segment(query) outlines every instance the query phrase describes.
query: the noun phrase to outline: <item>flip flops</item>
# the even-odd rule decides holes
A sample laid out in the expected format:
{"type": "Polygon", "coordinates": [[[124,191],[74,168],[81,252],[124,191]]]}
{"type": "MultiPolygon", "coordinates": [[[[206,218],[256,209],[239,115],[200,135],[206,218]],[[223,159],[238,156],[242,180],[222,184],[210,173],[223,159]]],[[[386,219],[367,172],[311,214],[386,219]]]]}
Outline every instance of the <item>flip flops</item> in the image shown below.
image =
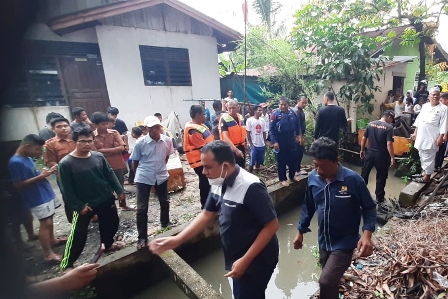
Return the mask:
{"type": "Polygon", "coordinates": [[[51,246],[52,247],[56,247],[64,245],[67,243],[67,238],[56,238],[56,241],[58,241],[51,246]]]}
{"type": "Polygon", "coordinates": [[[422,178],[423,176],[424,175],[420,173],[418,174],[414,174],[410,177],[415,178],[422,178]]]}
{"type": "Polygon", "coordinates": [[[59,255],[55,255],[50,259],[44,259],[44,263],[50,265],[59,265],[61,263],[62,257],[59,255]]]}
{"type": "Polygon", "coordinates": [[[429,183],[429,181],[425,182],[427,181],[424,181],[422,177],[416,177],[418,178],[413,178],[412,181],[419,183],[429,183]]]}

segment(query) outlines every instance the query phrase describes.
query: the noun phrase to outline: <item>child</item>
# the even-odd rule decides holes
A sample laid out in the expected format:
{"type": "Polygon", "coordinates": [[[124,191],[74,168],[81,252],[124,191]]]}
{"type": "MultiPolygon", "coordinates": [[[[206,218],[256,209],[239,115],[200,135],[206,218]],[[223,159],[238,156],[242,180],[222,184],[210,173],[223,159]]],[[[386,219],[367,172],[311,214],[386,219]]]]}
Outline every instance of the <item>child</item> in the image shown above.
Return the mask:
{"type": "Polygon", "coordinates": [[[405,108],[403,112],[403,116],[402,116],[409,126],[411,126],[414,112],[413,107],[413,99],[409,97],[407,98],[406,99],[406,103],[405,108]]]}
{"type": "MultiPolygon", "coordinates": [[[[142,130],[140,127],[133,127],[131,131],[131,136],[135,139],[136,139],[135,143],[139,142],[139,141],[145,137],[145,135],[143,135],[142,130]]],[[[129,170],[128,183],[129,185],[133,185],[134,183],[135,173],[133,169],[132,168],[132,161],[129,156],[128,162],[129,170]]],[[[133,148],[134,147],[130,147],[129,149],[129,153],[131,156],[133,148]]]]}
{"type": "Polygon", "coordinates": [[[57,164],[49,169],[43,169],[41,173],[37,170],[32,158],[37,158],[42,156],[42,151],[45,141],[34,134],[30,134],[25,136],[15,154],[9,161],[9,171],[13,184],[25,201],[27,206],[38,219],[40,224],[39,233],[39,238],[44,254],[44,263],[59,264],[61,260],[61,256],[53,252],[52,247],[64,244],[68,239],[55,239],[53,231],[53,216],[56,210],[60,205],[50,184],[46,178],[52,174],[57,172],[57,164]]]}
{"type": "MultiPolygon", "coordinates": [[[[114,171],[114,172],[123,187],[124,182],[124,169],[127,168],[122,156],[122,151],[125,150],[126,146],[120,135],[116,130],[108,129],[110,124],[109,117],[103,112],[94,112],[91,117],[91,121],[96,125],[96,129],[94,132],[95,139],[94,140],[94,145],[98,152],[102,153],[114,171]]],[[[124,210],[129,210],[129,209],[124,198],[118,205],[124,210]]]]}

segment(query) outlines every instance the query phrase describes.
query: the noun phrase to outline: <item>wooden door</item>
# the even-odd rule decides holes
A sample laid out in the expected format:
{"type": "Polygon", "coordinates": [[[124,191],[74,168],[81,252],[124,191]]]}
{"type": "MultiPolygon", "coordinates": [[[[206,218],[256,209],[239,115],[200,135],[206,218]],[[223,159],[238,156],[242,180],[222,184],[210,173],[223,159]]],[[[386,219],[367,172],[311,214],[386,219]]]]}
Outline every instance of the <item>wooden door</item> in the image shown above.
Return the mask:
{"type": "Polygon", "coordinates": [[[62,76],[66,94],[70,108],[79,107],[83,107],[89,116],[94,112],[99,111],[106,112],[106,110],[110,105],[104,73],[103,67],[100,58],[96,55],[89,55],[85,56],[63,56],[59,57],[62,76]]]}

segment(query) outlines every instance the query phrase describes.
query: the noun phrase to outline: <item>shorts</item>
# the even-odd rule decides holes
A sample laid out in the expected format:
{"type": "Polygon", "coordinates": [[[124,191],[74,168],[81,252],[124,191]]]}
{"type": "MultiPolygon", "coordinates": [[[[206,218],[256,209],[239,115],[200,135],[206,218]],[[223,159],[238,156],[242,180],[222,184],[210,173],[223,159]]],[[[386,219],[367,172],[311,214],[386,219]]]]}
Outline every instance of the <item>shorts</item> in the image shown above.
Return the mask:
{"type": "Polygon", "coordinates": [[[266,147],[256,147],[254,146],[251,150],[251,154],[249,166],[253,166],[257,163],[260,164],[264,164],[266,147]]]}
{"type": "Polygon", "coordinates": [[[57,197],[54,199],[50,200],[50,201],[30,209],[35,216],[38,220],[42,220],[49,217],[53,216],[55,213],[55,209],[61,206],[61,204],[58,199],[57,197]]]}

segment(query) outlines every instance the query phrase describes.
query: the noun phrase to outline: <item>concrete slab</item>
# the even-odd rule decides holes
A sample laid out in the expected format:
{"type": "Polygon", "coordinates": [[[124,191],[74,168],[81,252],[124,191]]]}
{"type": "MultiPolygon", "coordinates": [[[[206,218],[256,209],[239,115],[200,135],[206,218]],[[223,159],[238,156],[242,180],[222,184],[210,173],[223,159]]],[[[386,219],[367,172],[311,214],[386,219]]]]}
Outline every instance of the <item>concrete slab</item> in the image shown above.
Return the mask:
{"type": "Polygon", "coordinates": [[[399,202],[401,206],[406,207],[413,206],[417,201],[417,200],[421,194],[426,185],[427,184],[423,183],[412,182],[404,188],[400,193],[399,198],[399,202]]]}

